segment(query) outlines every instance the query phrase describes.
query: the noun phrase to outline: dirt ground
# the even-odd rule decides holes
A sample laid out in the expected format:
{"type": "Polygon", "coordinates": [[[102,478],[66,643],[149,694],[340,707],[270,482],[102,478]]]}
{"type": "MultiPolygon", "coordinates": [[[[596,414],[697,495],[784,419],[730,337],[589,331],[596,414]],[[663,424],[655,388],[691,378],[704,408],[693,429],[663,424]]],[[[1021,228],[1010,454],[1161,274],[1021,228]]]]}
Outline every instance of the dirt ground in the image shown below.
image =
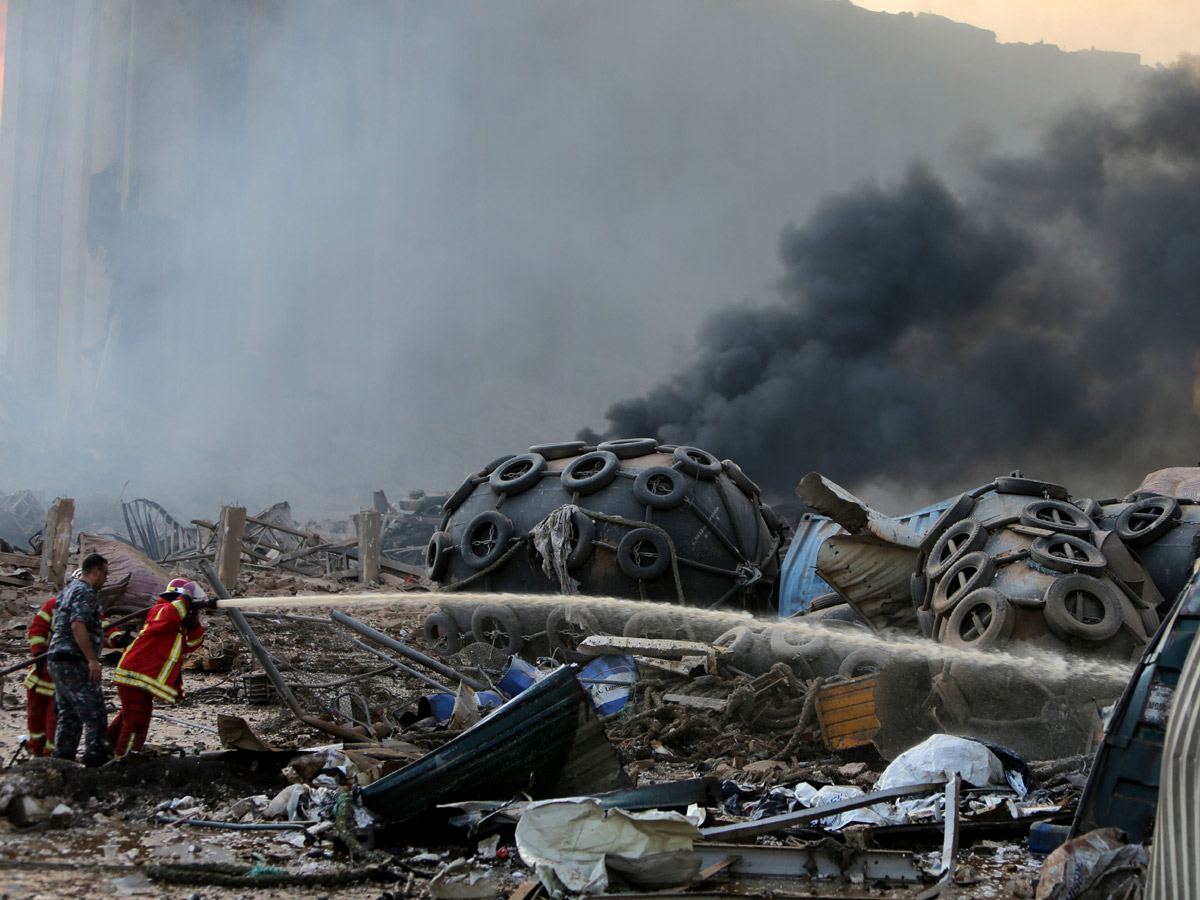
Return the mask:
{"type": "MultiPolygon", "coordinates": [[[[209,613],[204,650],[185,674],[186,695],[177,706],[156,708],[171,719],[154,718],[147,753],[93,770],[62,761],[30,760],[18,749],[25,727],[20,673],[5,678],[0,709],[0,742],[5,768],[0,774],[0,808],[22,790],[38,799],[41,818],[27,826],[0,818],[0,900],[69,897],[172,897],[215,900],[334,897],[367,900],[430,895],[430,879],[451,860],[462,856],[488,871],[496,896],[507,896],[536,877],[518,858],[509,833],[496,843],[407,834],[353,857],[330,830],[310,835],[303,830],[236,830],[199,826],[179,820],[263,823],[260,806],[287,786],[286,757],[247,766],[218,757],[217,715],[240,716],[270,745],[293,749],[337,742],[301,723],[278,703],[258,703],[261,686],[250,656],[223,615],[209,613]],[[181,884],[150,878],[148,872],[170,877],[172,863],[272,867],[305,879],[325,875],[344,883],[269,886],[264,882],[224,886],[217,875],[181,884]]],[[[832,755],[798,722],[805,710],[783,683],[774,701],[741,716],[663,703],[661,695],[680,686],[667,677],[645,677],[629,709],[604,724],[626,770],[643,784],[709,775],[762,789],[809,780],[818,783],[852,783],[868,790],[886,763],[867,749],[832,755]]],[[[366,715],[397,731],[390,737],[424,753],[446,742],[445,729],[403,726],[414,718],[418,698],[432,689],[404,673],[369,674],[387,664],[323,621],[338,600],[331,596],[331,606],[259,612],[249,621],[267,649],[278,660],[306,710],[335,718],[348,727],[366,715]]],[[[973,897],[1029,897],[1041,862],[1016,841],[964,843],[954,895],[973,897]]],[[[426,594],[381,591],[373,603],[345,608],[358,620],[421,648],[422,621],[432,608],[426,594]]],[[[0,603],[0,657],[7,666],[24,656],[24,628],[42,600],[31,594],[0,603]]],[[[888,890],[875,885],[835,885],[799,882],[774,891],[776,896],[914,897],[920,889],[888,890]]],[[[259,582],[251,593],[287,596],[297,584],[259,582]]],[[[923,863],[932,864],[938,848],[921,847],[923,863]]],[[[715,684],[709,692],[733,691],[735,684],[715,684]]],[[[116,702],[108,675],[106,670],[111,716],[116,702]]]]}

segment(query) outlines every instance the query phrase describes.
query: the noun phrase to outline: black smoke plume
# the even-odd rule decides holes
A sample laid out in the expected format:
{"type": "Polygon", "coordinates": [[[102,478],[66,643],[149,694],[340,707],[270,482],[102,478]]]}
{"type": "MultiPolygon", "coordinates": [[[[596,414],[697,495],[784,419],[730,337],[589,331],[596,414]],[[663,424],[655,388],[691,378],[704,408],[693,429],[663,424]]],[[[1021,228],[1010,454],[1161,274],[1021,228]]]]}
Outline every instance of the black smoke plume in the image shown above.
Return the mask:
{"type": "Polygon", "coordinates": [[[804,225],[783,232],[778,302],[766,307],[730,309],[703,324],[696,362],[643,397],[617,402],[608,411],[607,436],[646,436],[699,446],[736,460],[774,496],[788,496],[803,473],[814,469],[852,488],[884,483],[914,502],[927,502],[1020,468],[1026,475],[1064,483],[1078,496],[1114,497],[1128,492],[1152,468],[1198,464],[1200,445],[1193,393],[1200,340],[1200,57],[1146,75],[1119,107],[1078,106],[1047,130],[1038,152],[1020,158],[971,157],[962,186],[953,188],[922,165],[913,164],[898,185],[868,185],[825,202],[804,225]]]}

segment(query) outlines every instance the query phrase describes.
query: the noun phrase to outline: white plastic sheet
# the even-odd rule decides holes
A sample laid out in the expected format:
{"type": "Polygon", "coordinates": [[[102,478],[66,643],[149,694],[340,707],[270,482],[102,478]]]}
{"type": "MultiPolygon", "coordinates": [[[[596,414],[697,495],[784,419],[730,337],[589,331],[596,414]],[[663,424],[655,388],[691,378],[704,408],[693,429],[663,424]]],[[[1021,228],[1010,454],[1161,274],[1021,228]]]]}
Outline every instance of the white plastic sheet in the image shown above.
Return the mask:
{"type": "Polygon", "coordinates": [[[979,788],[987,787],[1010,788],[1001,761],[983,744],[960,737],[937,733],[920,744],[902,753],[885,769],[875,786],[876,791],[912,784],[928,782],[951,777],[955,773],[961,774],[964,784],[979,788]]]}
{"type": "Polygon", "coordinates": [[[649,889],[688,884],[700,868],[701,858],[693,849],[693,841],[701,835],[695,821],[677,813],[656,811],[634,812],[604,808],[595,798],[570,798],[529,804],[516,828],[516,843],[522,859],[533,868],[552,898],[561,898],[566,893],[600,893],[608,890],[610,868],[638,886],[649,889]]]}

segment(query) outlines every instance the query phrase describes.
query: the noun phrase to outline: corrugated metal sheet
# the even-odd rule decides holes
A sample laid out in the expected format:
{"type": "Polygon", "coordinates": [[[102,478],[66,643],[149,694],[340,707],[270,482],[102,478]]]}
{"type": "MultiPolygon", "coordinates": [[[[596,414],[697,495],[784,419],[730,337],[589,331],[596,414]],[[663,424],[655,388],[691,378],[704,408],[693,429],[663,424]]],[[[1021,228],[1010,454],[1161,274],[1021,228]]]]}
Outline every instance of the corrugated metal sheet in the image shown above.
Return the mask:
{"type": "MultiPolygon", "coordinates": [[[[828,537],[847,532],[828,517],[806,514],[796,524],[794,537],[785,556],[779,583],[779,614],[784,617],[795,615],[808,609],[813,599],[834,590],[816,573],[817,556],[821,545],[828,537]]],[[[931,506],[896,518],[900,523],[923,535],[954,498],[950,498],[931,506]]]]}
{"type": "Polygon", "coordinates": [[[1195,848],[1200,847],[1200,641],[1193,641],[1175,692],[1166,735],[1153,849],[1146,895],[1147,900],[1197,900],[1200,896],[1200,862],[1195,848]]]}

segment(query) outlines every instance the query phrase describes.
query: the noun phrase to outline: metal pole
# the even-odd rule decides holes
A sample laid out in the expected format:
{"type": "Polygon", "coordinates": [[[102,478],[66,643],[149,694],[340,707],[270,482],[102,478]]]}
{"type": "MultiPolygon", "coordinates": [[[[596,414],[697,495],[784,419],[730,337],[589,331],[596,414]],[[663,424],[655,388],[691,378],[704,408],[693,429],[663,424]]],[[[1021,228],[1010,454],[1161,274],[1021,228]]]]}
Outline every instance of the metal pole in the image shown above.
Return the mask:
{"type": "Polygon", "coordinates": [[[356,631],[371,640],[427,667],[445,677],[456,679],[476,691],[489,690],[488,686],[459,672],[452,668],[386,635],[359,622],[338,610],[330,612],[330,619],[356,631]]]}

